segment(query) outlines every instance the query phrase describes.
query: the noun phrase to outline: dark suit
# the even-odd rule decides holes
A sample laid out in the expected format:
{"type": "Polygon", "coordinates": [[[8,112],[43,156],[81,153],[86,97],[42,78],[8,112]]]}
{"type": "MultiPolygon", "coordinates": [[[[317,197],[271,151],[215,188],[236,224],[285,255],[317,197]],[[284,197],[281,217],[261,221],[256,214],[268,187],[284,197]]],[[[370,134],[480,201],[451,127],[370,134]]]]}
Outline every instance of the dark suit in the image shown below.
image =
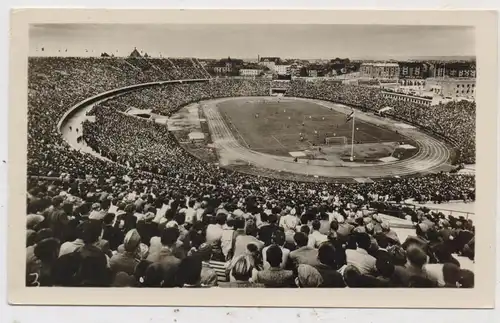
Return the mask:
{"type": "Polygon", "coordinates": [[[283,288],[292,287],[294,284],[294,275],[292,271],[288,270],[283,270],[285,269],[271,267],[271,268],[258,272],[255,283],[263,284],[267,287],[274,288],[283,288]]]}
{"type": "Polygon", "coordinates": [[[134,275],[136,265],[139,263],[134,254],[129,252],[123,252],[115,254],[111,257],[109,262],[111,271],[115,276],[119,272],[124,272],[130,275],[134,275]]]}
{"type": "Polygon", "coordinates": [[[138,220],[136,229],[137,228],[138,232],[141,237],[141,242],[148,246],[149,246],[151,238],[154,236],[160,236],[160,234],[157,223],[139,221],[138,220]]]}
{"type": "Polygon", "coordinates": [[[111,226],[105,226],[103,229],[103,237],[101,237],[109,242],[109,248],[112,250],[117,250],[118,246],[123,243],[124,237],[124,233],[118,228],[111,226]]]}
{"type": "Polygon", "coordinates": [[[320,287],[331,288],[342,288],[346,287],[346,285],[343,279],[343,276],[336,270],[328,266],[323,264],[320,264],[316,266],[315,267],[323,278],[323,282],[320,287]]]}
{"type": "Polygon", "coordinates": [[[391,259],[391,256],[387,250],[383,249],[378,249],[373,255],[377,260],[382,259],[391,259]]]}
{"type": "Polygon", "coordinates": [[[160,265],[163,275],[165,281],[166,287],[174,287],[178,268],[180,264],[181,260],[177,258],[171,250],[167,248],[162,248],[159,252],[151,255],[146,259],[154,263],[158,263],[160,265]]]}
{"type": "Polygon", "coordinates": [[[269,246],[272,242],[272,237],[275,231],[280,230],[280,227],[275,224],[268,224],[270,225],[265,225],[260,228],[259,231],[259,240],[263,241],[265,245],[265,246],[269,246]]]}

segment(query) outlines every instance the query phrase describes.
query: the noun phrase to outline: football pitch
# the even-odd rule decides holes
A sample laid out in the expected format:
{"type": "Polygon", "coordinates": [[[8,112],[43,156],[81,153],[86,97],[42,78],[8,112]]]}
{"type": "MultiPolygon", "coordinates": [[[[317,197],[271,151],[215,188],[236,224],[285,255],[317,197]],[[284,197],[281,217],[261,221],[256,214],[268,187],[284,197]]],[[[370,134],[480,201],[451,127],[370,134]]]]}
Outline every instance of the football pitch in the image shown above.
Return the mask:
{"type": "MultiPolygon", "coordinates": [[[[241,144],[252,150],[278,155],[289,156],[289,152],[309,150],[317,146],[324,146],[326,137],[345,137],[346,147],[351,145],[352,121],[346,122],[347,115],[327,108],[313,102],[298,100],[255,100],[246,98],[226,101],[218,103],[219,111],[235,137],[241,144]]],[[[354,144],[373,144],[380,147],[385,143],[398,142],[408,140],[396,132],[357,119],[355,125],[354,144]]]]}

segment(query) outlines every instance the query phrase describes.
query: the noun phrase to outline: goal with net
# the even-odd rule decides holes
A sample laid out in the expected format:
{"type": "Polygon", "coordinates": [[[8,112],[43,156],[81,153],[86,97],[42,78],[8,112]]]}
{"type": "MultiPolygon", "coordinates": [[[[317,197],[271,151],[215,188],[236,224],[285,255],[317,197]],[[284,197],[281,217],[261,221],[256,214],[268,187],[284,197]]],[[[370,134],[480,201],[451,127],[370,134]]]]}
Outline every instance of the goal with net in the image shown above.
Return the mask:
{"type": "Polygon", "coordinates": [[[347,138],[344,136],[338,136],[336,137],[326,137],[325,140],[325,144],[328,145],[346,145],[347,141],[347,138]]]}

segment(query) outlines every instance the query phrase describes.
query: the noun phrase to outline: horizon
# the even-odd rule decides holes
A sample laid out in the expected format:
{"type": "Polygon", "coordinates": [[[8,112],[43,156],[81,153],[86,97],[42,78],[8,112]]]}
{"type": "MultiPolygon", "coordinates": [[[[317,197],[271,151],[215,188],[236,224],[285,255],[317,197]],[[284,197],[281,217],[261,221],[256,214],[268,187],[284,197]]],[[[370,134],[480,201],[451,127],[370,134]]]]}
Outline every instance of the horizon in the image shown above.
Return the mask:
{"type": "Polygon", "coordinates": [[[348,58],[352,60],[388,60],[392,59],[407,60],[422,58],[465,57],[475,57],[475,41],[474,28],[463,26],[428,26],[348,25],[190,25],[173,24],[157,25],[120,25],[44,24],[30,26],[29,56],[98,57],[104,52],[120,57],[127,57],[136,47],[141,54],[147,53],[152,57],[194,57],[202,59],[217,59],[231,57],[255,60],[259,56],[275,56],[279,57],[312,60],[342,58],[348,58]]]}
{"type": "MultiPolygon", "coordinates": [[[[476,61],[476,56],[464,55],[462,56],[419,56],[399,58],[395,57],[388,58],[376,57],[328,57],[314,58],[292,57],[278,57],[282,60],[303,60],[312,61],[342,59],[348,59],[351,61],[388,61],[392,60],[397,61],[476,61]]],[[[254,58],[236,57],[227,56],[206,58],[208,57],[172,56],[153,56],[148,54],[148,58],[161,58],[165,59],[170,58],[194,58],[200,60],[221,60],[229,57],[232,59],[240,59],[247,62],[258,59],[254,58]]],[[[126,58],[130,57],[129,55],[121,56],[117,56],[101,57],[101,54],[93,56],[75,56],[41,55],[30,55],[29,58],[48,58],[52,57],[65,58],[126,58]]],[[[271,55],[263,57],[277,57],[271,55]]],[[[143,56],[140,58],[147,58],[143,56]]],[[[107,52],[102,52],[108,54],[107,52]]]]}

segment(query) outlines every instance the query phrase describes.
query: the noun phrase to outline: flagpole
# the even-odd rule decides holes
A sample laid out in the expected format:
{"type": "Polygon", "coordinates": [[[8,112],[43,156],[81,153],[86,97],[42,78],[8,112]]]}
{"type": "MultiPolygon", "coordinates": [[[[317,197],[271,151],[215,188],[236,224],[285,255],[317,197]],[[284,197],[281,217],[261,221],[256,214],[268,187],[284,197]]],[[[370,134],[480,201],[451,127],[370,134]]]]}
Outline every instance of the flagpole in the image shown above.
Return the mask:
{"type": "Polygon", "coordinates": [[[351,161],[354,161],[354,139],[355,121],[355,113],[353,113],[352,123],[352,127],[351,144],[351,161]]]}

